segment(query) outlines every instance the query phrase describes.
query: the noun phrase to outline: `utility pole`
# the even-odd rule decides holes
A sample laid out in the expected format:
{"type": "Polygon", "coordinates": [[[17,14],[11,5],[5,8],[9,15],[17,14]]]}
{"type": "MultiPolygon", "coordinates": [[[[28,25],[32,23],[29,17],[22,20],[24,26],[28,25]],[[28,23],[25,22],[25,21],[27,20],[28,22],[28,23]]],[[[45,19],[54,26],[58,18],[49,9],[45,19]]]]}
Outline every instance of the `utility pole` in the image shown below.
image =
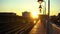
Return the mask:
{"type": "Polygon", "coordinates": [[[50,14],[50,0],[48,0],[48,20],[46,30],[47,32],[45,33],[50,34],[50,30],[49,32],[50,26],[49,28],[50,24],[49,22],[50,14]]]}
{"type": "Polygon", "coordinates": [[[48,0],[48,16],[50,16],[50,0],[48,0]]]}
{"type": "Polygon", "coordinates": [[[53,30],[52,31],[52,26],[50,20],[50,0],[48,0],[48,17],[47,28],[47,34],[52,34],[53,30]]]}

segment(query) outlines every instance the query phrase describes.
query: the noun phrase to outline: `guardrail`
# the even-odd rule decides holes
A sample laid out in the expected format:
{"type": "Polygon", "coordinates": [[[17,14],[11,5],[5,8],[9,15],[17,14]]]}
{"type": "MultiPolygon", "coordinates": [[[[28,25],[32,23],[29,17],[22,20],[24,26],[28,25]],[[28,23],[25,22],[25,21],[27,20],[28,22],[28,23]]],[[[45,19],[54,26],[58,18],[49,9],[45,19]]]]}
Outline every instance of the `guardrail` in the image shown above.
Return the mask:
{"type": "Polygon", "coordinates": [[[55,24],[51,22],[50,23],[49,29],[50,27],[49,33],[54,34],[60,34],[60,28],[55,24]]]}

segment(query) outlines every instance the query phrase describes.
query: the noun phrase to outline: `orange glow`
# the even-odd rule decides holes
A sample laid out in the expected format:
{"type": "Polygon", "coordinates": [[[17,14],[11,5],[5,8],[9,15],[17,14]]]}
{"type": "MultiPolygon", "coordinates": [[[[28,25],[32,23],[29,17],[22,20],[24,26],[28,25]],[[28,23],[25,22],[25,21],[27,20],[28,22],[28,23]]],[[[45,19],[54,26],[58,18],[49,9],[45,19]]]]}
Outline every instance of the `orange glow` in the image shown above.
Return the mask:
{"type": "Polygon", "coordinates": [[[30,12],[33,14],[31,16],[34,18],[38,18],[38,13],[36,12],[30,12]]]}
{"type": "Polygon", "coordinates": [[[37,28],[37,26],[34,26],[34,28],[37,28]]]}
{"type": "Polygon", "coordinates": [[[34,21],[34,25],[36,22],[37,21],[34,21]]]}

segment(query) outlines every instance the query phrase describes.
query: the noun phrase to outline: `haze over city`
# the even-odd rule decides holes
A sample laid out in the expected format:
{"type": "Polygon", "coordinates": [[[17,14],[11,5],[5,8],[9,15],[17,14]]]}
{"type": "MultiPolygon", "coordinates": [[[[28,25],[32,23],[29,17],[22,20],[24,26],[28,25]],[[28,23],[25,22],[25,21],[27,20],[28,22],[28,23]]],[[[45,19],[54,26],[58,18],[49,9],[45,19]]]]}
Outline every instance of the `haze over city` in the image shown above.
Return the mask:
{"type": "MultiPolygon", "coordinates": [[[[38,7],[39,7],[39,3],[37,2],[37,0],[0,0],[0,12],[13,12],[16,13],[16,14],[21,16],[23,11],[24,12],[24,11],[33,12],[33,13],[36,12],[39,13],[38,7]]],[[[60,3],[60,0],[57,1],[57,0],[51,0],[51,3],[50,4],[51,4],[51,10],[50,10],[51,12],[50,12],[50,15],[57,15],[60,12],[60,4],[59,3],[60,3]]],[[[45,0],[46,1],[46,7],[48,7],[47,3],[48,4],[48,2],[47,2],[48,0],[45,0]]],[[[48,8],[45,8],[48,9],[48,8]]],[[[46,14],[47,14],[48,12],[46,14]]],[[[47,11],[47,10],[46,10],[47,11]]]]}

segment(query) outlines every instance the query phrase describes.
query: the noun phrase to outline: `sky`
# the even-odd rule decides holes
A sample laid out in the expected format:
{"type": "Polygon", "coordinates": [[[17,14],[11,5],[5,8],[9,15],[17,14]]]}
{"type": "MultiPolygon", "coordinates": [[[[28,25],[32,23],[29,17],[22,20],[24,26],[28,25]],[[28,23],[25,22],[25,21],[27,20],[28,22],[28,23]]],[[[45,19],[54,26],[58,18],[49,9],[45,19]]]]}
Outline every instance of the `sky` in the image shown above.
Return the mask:
{"type": "MultiPolygon", "coordinates": [[[[26,11],[31,12],[35,12],[39,13],[39,9],[38,11],[39,7],[38,9],[39,5],[40,4],[36,1],[38,0],[0,0],[0,12],[12,12],[16,13],[16,14],[21,16],[22,14],[22,12],[26,11]]],[[[50,15],[58,15],[59,12],[60,14],[60,0],[51,0],[50,3],[50,15]]],[[[47,13],[48,9],[48,0],[43,0],[46,1],[46,13],[47,11],[46,15],[48,12],[47,13]]]]}

